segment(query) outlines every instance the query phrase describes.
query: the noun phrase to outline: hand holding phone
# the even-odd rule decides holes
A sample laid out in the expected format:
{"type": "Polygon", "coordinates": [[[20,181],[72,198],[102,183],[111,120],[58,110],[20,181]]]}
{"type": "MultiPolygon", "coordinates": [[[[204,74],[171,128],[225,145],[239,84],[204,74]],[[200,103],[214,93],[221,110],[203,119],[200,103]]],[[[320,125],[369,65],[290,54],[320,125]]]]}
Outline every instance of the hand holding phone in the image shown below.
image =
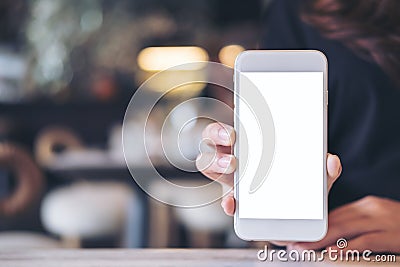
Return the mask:
{"type": "MultiPolygon", "coordinates": [[[[205,175],[226,183],[233,182],[231,173],[236,169],[234,177],[234,194],[236,202],[231,197],[223,201],[227,213],[235,212],[235,230],[238,236],[246,240],[267,240],[312,241],[320,240],[327,232],[327,192],[333,178],[337,178],[340,171],[340,161],[334,156],[327,157],[327,60],[320,51],[266,51],[246,51],[238,56],[235,66],[235,117],[234,128],[220,124],[213,124],[205,130],[204,137],[212,139],[217,146],[217,157],[210,166],[204,170],[205,175]],[[326,160],[338,168],[329,176],[329,166],[324,165],[326,160]],[[233,150],[238,159],[228,155],[228,149],[233,150]]],[[[206,166],[207,156],[203,155],[200,159],[200,165],[206,166]]]]}
{"type": "MultiPolygon", "coordinates": [[[[236,169],[236,159],[233,154],[232,147],[235,143],[236,136],[234,128],[232,126],[220,123],[210,123],[203,131],[203,138],[211,140],[216,145],[217,155],[214,159],[214,153],[205,153],[198,156],[197,163],[198,169],[207,177],[213,180],[216,180],[223,185],[232,189],[229,194],[225,195],[222,200],[221,205],[225,213],[230,216],[233,216],[235,212],[235,200],[233,192],[234,180],[234,176],[233,174],[236,169]]],[[[339,157],[328,153],[326,165],[327,167],[327,178],[328,192],[334,183],[340,176],[342,168],[339,157]]]]}
{"type": "MultiPolygon", "coordinates": [[[[232,126],[221,123],[210,123],[203,131],[203,138],[210,140],[218,146],[219,153],[217,153],[217,157],[213,160],[213,163],[204,168],[204,163],[211,162],[213,158],[214,153],[206,153],[198,156],[197,163],[198,167],[205,176],[213,180],[217,180],[225,186],[230,187],[233,191],[234,181],[233,173],[236,169],[236,159],[232,153],[232,147],[235,142],[235,132],[232,126]]],[[[334,183],[340,176],[342,168],[339,157],[328,153],[326,165],[327,165],[328,191],[329,191],[334,183]]],[[[231,193],[224,196],[222,200],[221,205],[227,215],[233,216],[235,211],[235,200],[232,190],[231,193]]]]}

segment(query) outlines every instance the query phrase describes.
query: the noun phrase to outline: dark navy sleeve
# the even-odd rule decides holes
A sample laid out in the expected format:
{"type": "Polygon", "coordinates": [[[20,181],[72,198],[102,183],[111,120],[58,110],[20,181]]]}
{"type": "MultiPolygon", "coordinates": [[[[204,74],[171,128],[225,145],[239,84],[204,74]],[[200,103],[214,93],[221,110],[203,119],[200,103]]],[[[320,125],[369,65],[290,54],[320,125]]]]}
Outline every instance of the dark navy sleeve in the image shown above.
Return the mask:
{"type": "Polygon", "coordinates": [[[328,118],[328,150],[340,157],[343,167],[342,175],[334,185],[329,196],[329,202],[330,210],[369,195],[394,199],[400,201],[400,90],[376,63],[361,58],[341,43],[324,37],[318,30],[302,21],[300,15],[304,1],[294,0],[273,0],[264,14],[261,49],[316,49],[321,51],[328,57],[328,85],[329,95],[328,118]]]}
{"type": "Polygon", "coordinates": [[[299,19],[299,2],[296,0],[273,0],[268,6],[262,18],[262,23],[263,27],[262,32],[262,49],[304,49],[306,45],[304,38],[303,26],[299,19]]]}

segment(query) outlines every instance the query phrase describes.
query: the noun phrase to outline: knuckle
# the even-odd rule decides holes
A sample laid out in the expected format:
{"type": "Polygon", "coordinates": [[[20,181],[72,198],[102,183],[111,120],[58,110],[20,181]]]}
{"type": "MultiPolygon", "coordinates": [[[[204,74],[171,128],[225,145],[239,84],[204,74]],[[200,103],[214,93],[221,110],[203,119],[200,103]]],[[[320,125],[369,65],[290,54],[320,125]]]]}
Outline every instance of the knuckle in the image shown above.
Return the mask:
{"type": "Polygon", "coordinates": [[[203,130],[202,135],[203,138],[210,138],[210,134],[211,130],[214,125],[214,123],[212,123],[208,124],[203,130]]]}
{"type": "Polygon", "coordinates": [[[369,195],[364,197],[360,200],[364,203],[367,204],[371,204],[375,202],[376,201],[376,197],[371,195],[369,195]]]}
{"type": "Polygon", "coordinates": [[[196,164],[197,166],[197,164],[200,160],[203,154],[204,153],[199,153],[196,157],[196,161],[195,159],[196,164]]]}
{"type": "Polygon", "coordinates": [[[202,172],[203,171],[201,167],[200,161],[202,156],[202,154],[198,154],[196,158],[195,164],[197,169],[202,172]]]}
{"type": "Polygon", "coordinates": [[[373,211],[377,211],[381,210],[384,205],[383,201],[381,201],[381,199],[375,196],[374,196],[370,195],[372,196],[367,196],[362,199],[361,200],[362,204],[366,206],[367,209],[373,211]]]}
{"type": "Polygon", "coordinates": [[[202,153],[204,154],[199,154],[196,159],[196,162],[195,162],[197,169],[203,173],[205,173],[209,172],[213,162],[212,161],[212,155],[211,157],[209,153],[202,153]]]}

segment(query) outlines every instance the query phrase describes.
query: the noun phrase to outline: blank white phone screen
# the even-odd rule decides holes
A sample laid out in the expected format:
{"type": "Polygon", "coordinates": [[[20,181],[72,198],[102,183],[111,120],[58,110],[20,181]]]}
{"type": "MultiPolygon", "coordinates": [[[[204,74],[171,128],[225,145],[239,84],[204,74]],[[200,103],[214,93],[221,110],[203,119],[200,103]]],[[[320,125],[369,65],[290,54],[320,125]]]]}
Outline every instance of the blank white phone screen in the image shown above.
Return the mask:
{"type": "Polygon", "coordinates": [[[261,133],[259,129],[259,121],[263,119],[263,114],[254,114],[253,110],[245,103],[246,95],[254,93],[251,88],[240,88],[241,98],[237,99],[239,117],[247,136],[247,143],[239,142],[239,152],[242,146],[247,146],[248,158],[239,160],[247,160],[247,167],[240,173],[239,182],[239,218],[250,219],[311,219],[322,220],[324,208],[323,194],[324,148],[324,89],[323,72],[240,72],[241,77],[246,76],[261,93],[267,103],[273,119],[275,131],[275,150],[271,166],[265,180],[255,192],[250,192],[249,189],[259,163],[263,147],[261,133]]]}

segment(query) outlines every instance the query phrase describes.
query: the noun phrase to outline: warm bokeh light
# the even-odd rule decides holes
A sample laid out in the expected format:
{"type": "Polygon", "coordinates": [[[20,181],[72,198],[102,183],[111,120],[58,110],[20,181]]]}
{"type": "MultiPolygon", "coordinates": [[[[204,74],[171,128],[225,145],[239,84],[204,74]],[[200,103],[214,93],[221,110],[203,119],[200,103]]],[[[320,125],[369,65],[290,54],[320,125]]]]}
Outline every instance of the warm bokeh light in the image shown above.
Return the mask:
{"type": "Polygon", "coordinates": [[[142,71],[137,73],[136,78],[138,83],[142,83],[157,72],[164,70],[161,74],[160,72],[157,79],[151,79],[147,81],[147,85],[150,90],[161,92],[165,92],[173,88],[174,88],[168,96],[192,97],[198,94],[205,87],[205,83],[200,83],[186,84],[175,88],[175,85],[184,82],[190,77],[194,80],[202,80],[206,79],[205,63],[193,64],[187,65],[180,67],[179,66],[184,64],[196,62],[206,62],[209,58],[208,54],[203,48],[192,46],[181,46],[179,47],[149,47],[142,50],[139,54],[137,59],[138,65],[142,71]],[[174,66],[174,69],[166,70],[174,66]]]}
{"type": "Polygon", "coordinates": [[[183,46],[179,47],[149,47],[142,50],[139,54],[137,60],[139,66],[142,70],[149,71],[158,71],[163,70],[180,65],[187,63],[202,61],[208,61],[209,57],[207,52],[203,48],[192,46],[183,46]]]}
{"type": "Polygon", "coordinates": [[[235,60],[239,53],[243,52],[245,49],[245,48],[239,45],[229,45],[222,48],[219,53],[219,59],[221,63],[231,67],[234,67],[235,60]]]}

